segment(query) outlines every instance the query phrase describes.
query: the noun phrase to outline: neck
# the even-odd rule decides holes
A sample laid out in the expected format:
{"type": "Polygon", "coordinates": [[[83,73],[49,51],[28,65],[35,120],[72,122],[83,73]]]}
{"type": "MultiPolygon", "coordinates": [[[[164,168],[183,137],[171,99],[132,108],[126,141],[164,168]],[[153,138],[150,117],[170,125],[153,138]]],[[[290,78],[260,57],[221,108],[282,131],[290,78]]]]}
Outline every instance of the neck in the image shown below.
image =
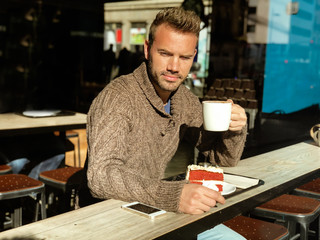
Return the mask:
{"type": "Polygon", "coordinates": [[[168,101],[172,92],[168,91],[165,91],[161,89],[158,85],[153,83],[155,89],[157,94],[161,99],[163,102],[163,104],[167,104],[168,101]]]}
{"type": "Polygon", "coordinates": [[[157,83],[157,82],[153,80],[152,75],[153,74],[150,74],[151,71],[147,64],[147,70],[151,84],[152,84],[157,94],[161,99],[163,102],[163,104],[166,104],[168,101],[172,93],[171,91],[166,91],[162,89],[161,88],[157,83]]]}

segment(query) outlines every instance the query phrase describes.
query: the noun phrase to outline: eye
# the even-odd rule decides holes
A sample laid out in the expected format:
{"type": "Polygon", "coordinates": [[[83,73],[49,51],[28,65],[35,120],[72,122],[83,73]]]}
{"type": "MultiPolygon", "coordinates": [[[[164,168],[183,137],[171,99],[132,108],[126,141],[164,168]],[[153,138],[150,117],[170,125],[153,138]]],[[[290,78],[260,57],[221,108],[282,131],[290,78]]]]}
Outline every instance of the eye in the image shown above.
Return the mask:
{"type": "Polygon", "coordinates": [[[187,60],[192,60],[192,56],[182,56],[180,57],[182,60],[189,61],[187,60]]]}
{"type": "Polygon", "coordinates": [[[185,60],[189,60],[193,57],[187,56],[181,56],[181,59],[185,60]]]}
{"type": "Polygon", "coordinates": [[[168,52],[164,52],[162,51],[158,53],[162,56],[170,56],[170,55],[168,52]]]}

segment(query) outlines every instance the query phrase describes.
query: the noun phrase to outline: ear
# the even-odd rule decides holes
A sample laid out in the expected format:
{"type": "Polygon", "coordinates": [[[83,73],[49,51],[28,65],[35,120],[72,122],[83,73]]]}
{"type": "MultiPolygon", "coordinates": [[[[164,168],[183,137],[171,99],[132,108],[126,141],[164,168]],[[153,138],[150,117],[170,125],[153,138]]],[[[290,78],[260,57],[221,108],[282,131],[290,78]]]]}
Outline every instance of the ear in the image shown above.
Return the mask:
{"type": "Polygon", "coordinates": [[[144,53],[145,59],[147,59],[148,61],[149,57],[149,41],[147,40],[145,40],[144,45],[144,53]]]}

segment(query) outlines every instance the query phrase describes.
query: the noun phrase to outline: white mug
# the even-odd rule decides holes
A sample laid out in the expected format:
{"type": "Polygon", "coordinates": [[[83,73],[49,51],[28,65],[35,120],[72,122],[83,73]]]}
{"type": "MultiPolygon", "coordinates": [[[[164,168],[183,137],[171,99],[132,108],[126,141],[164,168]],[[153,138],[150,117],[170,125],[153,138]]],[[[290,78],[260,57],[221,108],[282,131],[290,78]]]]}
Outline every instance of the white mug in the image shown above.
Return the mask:
{"type": "Polygon", "coordinates": [[[202,102],[203,108],[203,119],[204,129],[208,131],[227,131],[229,128],[230,123],[231,119],[231,109],[232,105],[231,102],[223,101],[216,101],[212,100],[214,101],[204,101],[202,102]]]}

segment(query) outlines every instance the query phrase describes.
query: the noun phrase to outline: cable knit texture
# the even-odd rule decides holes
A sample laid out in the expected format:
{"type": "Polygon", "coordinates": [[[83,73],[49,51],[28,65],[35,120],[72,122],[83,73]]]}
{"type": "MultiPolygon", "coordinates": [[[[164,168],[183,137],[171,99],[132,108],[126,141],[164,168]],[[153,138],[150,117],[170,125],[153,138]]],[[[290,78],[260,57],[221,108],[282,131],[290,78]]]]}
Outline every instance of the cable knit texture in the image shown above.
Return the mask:
{"type": "Polygon", "coordinates": [[[222,133],[205,132],[202,127],[202,107],[199,99],[188,90],[185,86],[181,85],[171,98],[171,116],[165,112],[163,103],[157,94],[148,77],[145,63],[144,63],[131,74],[119,77],[107,85],[92,103],[88,115],[87,135],[88,139],[88,167],[87,176],[89,189],[94,197],[102,199],[112,198],[127,201],[140,201],[170,211],[178,211],[179,199],[185,181],[177,181],[173,182],[162,180],[167,165],[174,155],[182,138],[186,137],[203,151],[211,160],[225,166],[235,166],[239,160],[243,150],[246,134],[246,128],[240,132],[232,133],[228,132],[222,133]]]}

